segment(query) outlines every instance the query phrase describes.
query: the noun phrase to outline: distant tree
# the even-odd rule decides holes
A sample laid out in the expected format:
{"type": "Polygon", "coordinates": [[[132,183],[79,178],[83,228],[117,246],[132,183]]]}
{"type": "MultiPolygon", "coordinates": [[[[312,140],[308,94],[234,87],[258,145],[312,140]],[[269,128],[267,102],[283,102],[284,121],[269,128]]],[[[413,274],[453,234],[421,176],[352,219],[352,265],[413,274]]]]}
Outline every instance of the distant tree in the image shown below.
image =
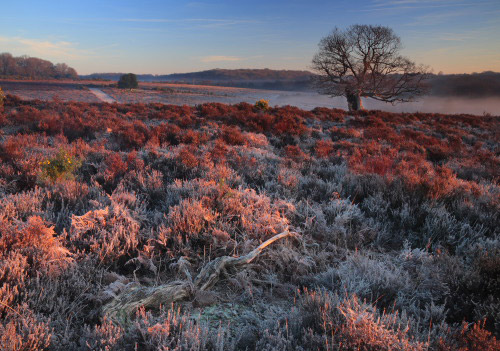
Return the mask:
{"type": "Polygon", "coordinates": [[[118,82],[118,87],[124,89],[130,89],[137,88],[138,86],[137,76],[136,75],[132,73],[128,73],[121,76],[118,82]]]}
{"type": "Polygon", "coordinates": [[[17,66],[15,58],[9,53],[1,53],[0,56],[0,75],[2,76],[6,76],[13,75],[17,74],[17,66]]]}
{"type": "Polygon", "coordinates": [[[344,30],[336,29],[329,35],[323,38],[319,44],[319,51],[314,57],[312,62],[314,70],[318,73],[317,82],[318,88],[321,93],[333,96],[346,96],[349,110],[356,110],[363,109],[361,97],[366,97],[390,103],[411,101],[414,97],[425,93],[427,89],[424,82],[428,75],[427,67],[417,65],[407,58],[399,55],[402,46],[400,38],[389,27],[366,25],[354,25],[344,30]]]}
{"type": "Polygon", "coordinates": [[[77,74],[75,70],[64,63],[59,63],[54,66],[54,70],[56,78],[77,78],[77,74]]]}
{"type": "Polygon", "coordinates": [[[27,56],[14,57],[9,53],[0,53],[0,77],[10,77],[36,79],[59,78],[69,78],[74,79],[78,78],[77,72],[72,68],[63,63],[54,65],[49,61],[27,56]]]}

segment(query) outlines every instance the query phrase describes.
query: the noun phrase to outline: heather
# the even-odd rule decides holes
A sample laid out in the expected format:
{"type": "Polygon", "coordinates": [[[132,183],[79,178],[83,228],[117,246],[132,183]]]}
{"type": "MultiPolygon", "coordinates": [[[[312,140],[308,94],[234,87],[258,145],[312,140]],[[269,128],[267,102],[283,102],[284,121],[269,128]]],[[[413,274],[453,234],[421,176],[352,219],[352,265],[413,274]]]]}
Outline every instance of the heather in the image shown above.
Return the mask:
{"type": "Polygon", "coordinates": [[[230,105],[210,103],[190,107],[159,104],[117,104],[50,101],[23,101],[8,95],[0,112],[0,349],[15,350],[496,350],[500,316],[499,161],[500,117],[491,116],[412,114],[318,108],[308,112],[291,106],[263,108],[245,103],[230,105]],[[262,250],[252,261],[225,266],[209,284],[199,284],[211,263],[251,256],[259,245],[282,233],[289,233],[262,250]]]}

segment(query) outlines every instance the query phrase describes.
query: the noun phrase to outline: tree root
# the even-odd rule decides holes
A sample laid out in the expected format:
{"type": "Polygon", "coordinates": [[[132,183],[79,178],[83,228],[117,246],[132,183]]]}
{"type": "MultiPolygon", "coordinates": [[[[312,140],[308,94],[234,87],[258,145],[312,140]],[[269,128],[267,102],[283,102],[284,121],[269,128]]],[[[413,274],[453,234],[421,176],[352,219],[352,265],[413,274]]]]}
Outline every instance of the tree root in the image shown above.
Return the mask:
{"type": "Polygon", "coordinates": [[[268,246],[280,239],[290,236],[295,236],[295,234],[287,230],[274,236],[261,244],[249,253],[240,257],[223,256],[211,261],[204,266],[196,277],[193,282],[187,269],[185,259],[181,258],[178,263],[179,268],[184,274],[188,281],[177,281],[155,287],[131,287],[123,291],[115,299],[104,306],[103,309],[104,315],[116,322],[122,322],[128,320],[138,308],[142,307],[150,309],[155,309],[172,303],[194,297],[195,290],[204,291],[213,287],[218,281],[223,271],[233,268],[239,268],[251,262],[268,246]]]}

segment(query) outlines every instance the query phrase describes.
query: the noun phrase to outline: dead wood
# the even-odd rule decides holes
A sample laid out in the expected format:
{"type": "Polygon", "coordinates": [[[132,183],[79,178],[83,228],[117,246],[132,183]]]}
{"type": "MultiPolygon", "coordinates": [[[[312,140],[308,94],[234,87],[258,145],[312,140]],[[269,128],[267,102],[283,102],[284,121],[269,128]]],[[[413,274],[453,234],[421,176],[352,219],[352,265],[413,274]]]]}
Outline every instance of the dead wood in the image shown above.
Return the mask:
{"type": "Polygon", "coordinates": [[[296,234],[287,230],[265,241],[249,253],[243,256],[237,257],[223,256],[211,261],[204,266],[196,277],[193,282],[187,267],[185,258],[181,258],[178,263],[179,269],[187,279],[186,281],[177,281],[155,287],[149,287],[133,286],[124,290],[113,300],[103,307],[103,311],[106,316],[118,322],[122,322],[127,319],[140,307],[144,307],[150,309],[156,309],[163,305],[163,306],[193,297],[196,291],[204,291],[213,287],[218,281],[222,273],[229,269],[237,269],[251,262],[268,246],[280,239],[290,236],[294,236],[296,234]]]}

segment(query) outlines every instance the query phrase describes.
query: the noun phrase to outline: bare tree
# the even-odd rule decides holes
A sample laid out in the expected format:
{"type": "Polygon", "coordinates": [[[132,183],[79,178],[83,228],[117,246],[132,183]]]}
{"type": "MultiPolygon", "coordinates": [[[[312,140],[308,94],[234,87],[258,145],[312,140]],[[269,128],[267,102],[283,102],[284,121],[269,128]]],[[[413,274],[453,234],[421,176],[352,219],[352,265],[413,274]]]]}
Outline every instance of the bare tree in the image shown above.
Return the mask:
{"type": "Polygon", "coordinates": [[[361,97],[368,97],[373,99],[391,103],[411,101],[415,96],[421,95],[426,92],[427,88],[424,81],[428,76],[428,69],[398,54],[402,47],[400,38],[389,27],[366,25],[354,25],[344,30],[336,29],[329,35],[323,38],[319,44],[319,51],[314,57],[312,62],[314,70],[318,73],[317,80],[318,89],[321,93],[333,96],[346,96],[349,110],[356,110],[363,109],[361,97]]]}

